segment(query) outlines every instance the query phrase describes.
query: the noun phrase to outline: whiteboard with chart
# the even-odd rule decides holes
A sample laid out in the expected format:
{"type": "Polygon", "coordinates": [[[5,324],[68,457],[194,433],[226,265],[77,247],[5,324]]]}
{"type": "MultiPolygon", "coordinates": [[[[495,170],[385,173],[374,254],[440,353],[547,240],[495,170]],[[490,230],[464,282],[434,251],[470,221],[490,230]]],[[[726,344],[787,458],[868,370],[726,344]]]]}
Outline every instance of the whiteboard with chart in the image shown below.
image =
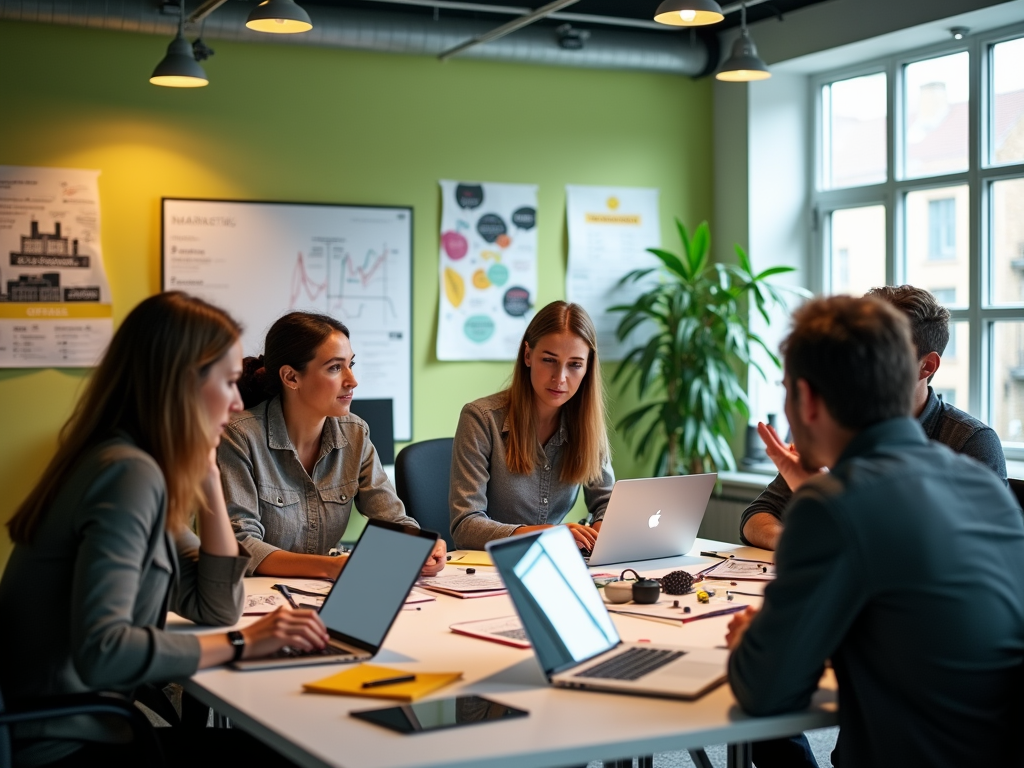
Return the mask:
{"type": "Polygon", "coordinates": [[[355,398],[393,399],[395,441],[412,440],[411,387],[411,346],[412,208],[163,198],[162,219],[162,289],[183,290],[224,308],[243,324],[245,355],[261,354],[266,331],[275,320],[289,311],[304,310],[330,314],[350,328],[358,382],[355,398]]]}

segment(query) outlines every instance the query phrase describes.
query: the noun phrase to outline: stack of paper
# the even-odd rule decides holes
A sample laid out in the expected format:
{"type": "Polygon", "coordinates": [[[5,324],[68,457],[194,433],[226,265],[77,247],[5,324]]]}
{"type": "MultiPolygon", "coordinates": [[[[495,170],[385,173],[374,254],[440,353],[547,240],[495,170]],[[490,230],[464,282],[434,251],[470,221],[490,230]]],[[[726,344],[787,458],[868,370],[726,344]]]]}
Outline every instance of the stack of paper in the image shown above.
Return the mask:
{"type": "Polygon", "coordinates": [[[499,574],[495,572],[484,572],[466,573],[465,569],[455,569],[447,568],[439,574],[431,577],[421,577],[417,582],[417,586],[444,594],[450,595],[461,598],[472,598],[506,594],[507,591],[499,574]]]}

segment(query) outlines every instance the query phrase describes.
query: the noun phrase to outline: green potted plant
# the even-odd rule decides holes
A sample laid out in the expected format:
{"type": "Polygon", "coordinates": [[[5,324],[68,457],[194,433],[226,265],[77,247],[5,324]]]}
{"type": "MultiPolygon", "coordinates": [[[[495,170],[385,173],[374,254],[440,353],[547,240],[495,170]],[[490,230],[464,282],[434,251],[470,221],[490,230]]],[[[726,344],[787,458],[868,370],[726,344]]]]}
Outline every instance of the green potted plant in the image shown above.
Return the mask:
{"type": "Polygon", "coordinates": [[[625,388],[635,381],[642,405],[625,415],[617,425],[627,439],[640,435],[635,443],[638,458],[644,458],[653,447],[657,451],[655,474],[684,474],[736,468],[728,438],[735,433],[736,415],[749,418],[747,397],[740,375],[750,364],[765,375],[751,353],[756,346],[762,348],[776,367],[781,367],[778,357],[748,325],[746,314],[754,308],[769,322],[768,308],[774,304],[786,305],[782,290],[807,295],[802,289],[781,288],[771,284],[769,277],[794,271],[792,267],[774,267],[755,273],[743,248],[735,246],[738,264],[713,263],[710,259],[710,232],[707,222],[701,222],[691,237],[682,221],[676,221],[683,248],[681,256],[659,248],[648,249],[661,263],[656,267],[633,270],[619,284],[635,283],[657,272],[658,284],[640,295],[632,304],[613,306],[611,311],[624,313],[616,332],[621,341],[641,325],[655,330],[647,342],[629,351],[612,378],[625,388]]]}

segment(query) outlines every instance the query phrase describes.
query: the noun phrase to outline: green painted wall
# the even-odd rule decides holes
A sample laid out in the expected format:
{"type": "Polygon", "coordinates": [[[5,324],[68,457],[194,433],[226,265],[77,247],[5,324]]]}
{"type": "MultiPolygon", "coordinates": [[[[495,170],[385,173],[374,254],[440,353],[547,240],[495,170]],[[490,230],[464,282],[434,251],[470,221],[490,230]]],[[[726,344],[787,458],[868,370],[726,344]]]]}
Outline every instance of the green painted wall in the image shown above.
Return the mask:
{"type": "MultiPolygon", "coordinates": [[[[505,363],[440,363],[434,356],[438,291],[439,178],[539,184],[539,304],[564,297],[566,256],[565,183],[660,187],[664,244],[676,246],[672,217],[679,214],[691,225],[712,215],[711,85],[677,76],[559,68],[466,60],[440,63],[431,58],[383,55],[324,49],[211,41],[217,55],[205,64],[212,85],[200,90],[161,89],[147,84],[148,75],[166,51],[167,38],[23,23],[0,22],[0,164],[100,168],[104,257],[114,297],[115,324],[143,297],[159,290],[160,197],[171,196],[414,205],[414,432],[417,439],[452,435],[462,403],[501,388],[511,368],[505,363]]],[[[0,371],[0,517],[5,522],[41,473],[87,371],[47,370],[0,371]]],[[[648,474],[619,438],[613,438],[615,468],[620,478],[648,474]]],[[[613,390],[609,391],[613,421],[628,404],[613,390]]],[[[10,548],[5,529],[0,534],[0,568],[6,561],[10,548]]]]}

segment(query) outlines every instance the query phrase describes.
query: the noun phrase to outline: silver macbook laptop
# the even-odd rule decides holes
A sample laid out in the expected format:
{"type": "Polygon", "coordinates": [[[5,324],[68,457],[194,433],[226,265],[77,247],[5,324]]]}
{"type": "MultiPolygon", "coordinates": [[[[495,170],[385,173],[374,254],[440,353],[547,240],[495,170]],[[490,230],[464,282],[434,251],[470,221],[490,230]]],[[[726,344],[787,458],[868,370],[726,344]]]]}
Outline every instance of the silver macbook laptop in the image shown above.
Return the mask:
{"type": "Polygon", "coordinates": [[[615,482],[604,517],[601,530],[588,561],[591,566],[677,556],[685,554],[692,548],[717,478],[717,473],[623,480],[615,482]]]}
{"type": "Polygon", "coordinates": [[[319,614],[330,636],[329,645],[323,651],[307,652],[286,650],[270,657],[233,662],[233,668],[246,670],[317,664],[360,662],[372,658],[380,648],[421,570],[437,541],[437,533],[416,528],[370,519],[330,592],[319,610],[319,614]]]}
{"type": "Polygon", "coordinates": [[[548,681],[559,687],[654,695],[687,699],[697,698],[726,678],[728,650],[622,642],[603,602],[578,551],[570,531],[563,525],[541,531],[487,543],[487,548],[504,581],[548,681]]]}

